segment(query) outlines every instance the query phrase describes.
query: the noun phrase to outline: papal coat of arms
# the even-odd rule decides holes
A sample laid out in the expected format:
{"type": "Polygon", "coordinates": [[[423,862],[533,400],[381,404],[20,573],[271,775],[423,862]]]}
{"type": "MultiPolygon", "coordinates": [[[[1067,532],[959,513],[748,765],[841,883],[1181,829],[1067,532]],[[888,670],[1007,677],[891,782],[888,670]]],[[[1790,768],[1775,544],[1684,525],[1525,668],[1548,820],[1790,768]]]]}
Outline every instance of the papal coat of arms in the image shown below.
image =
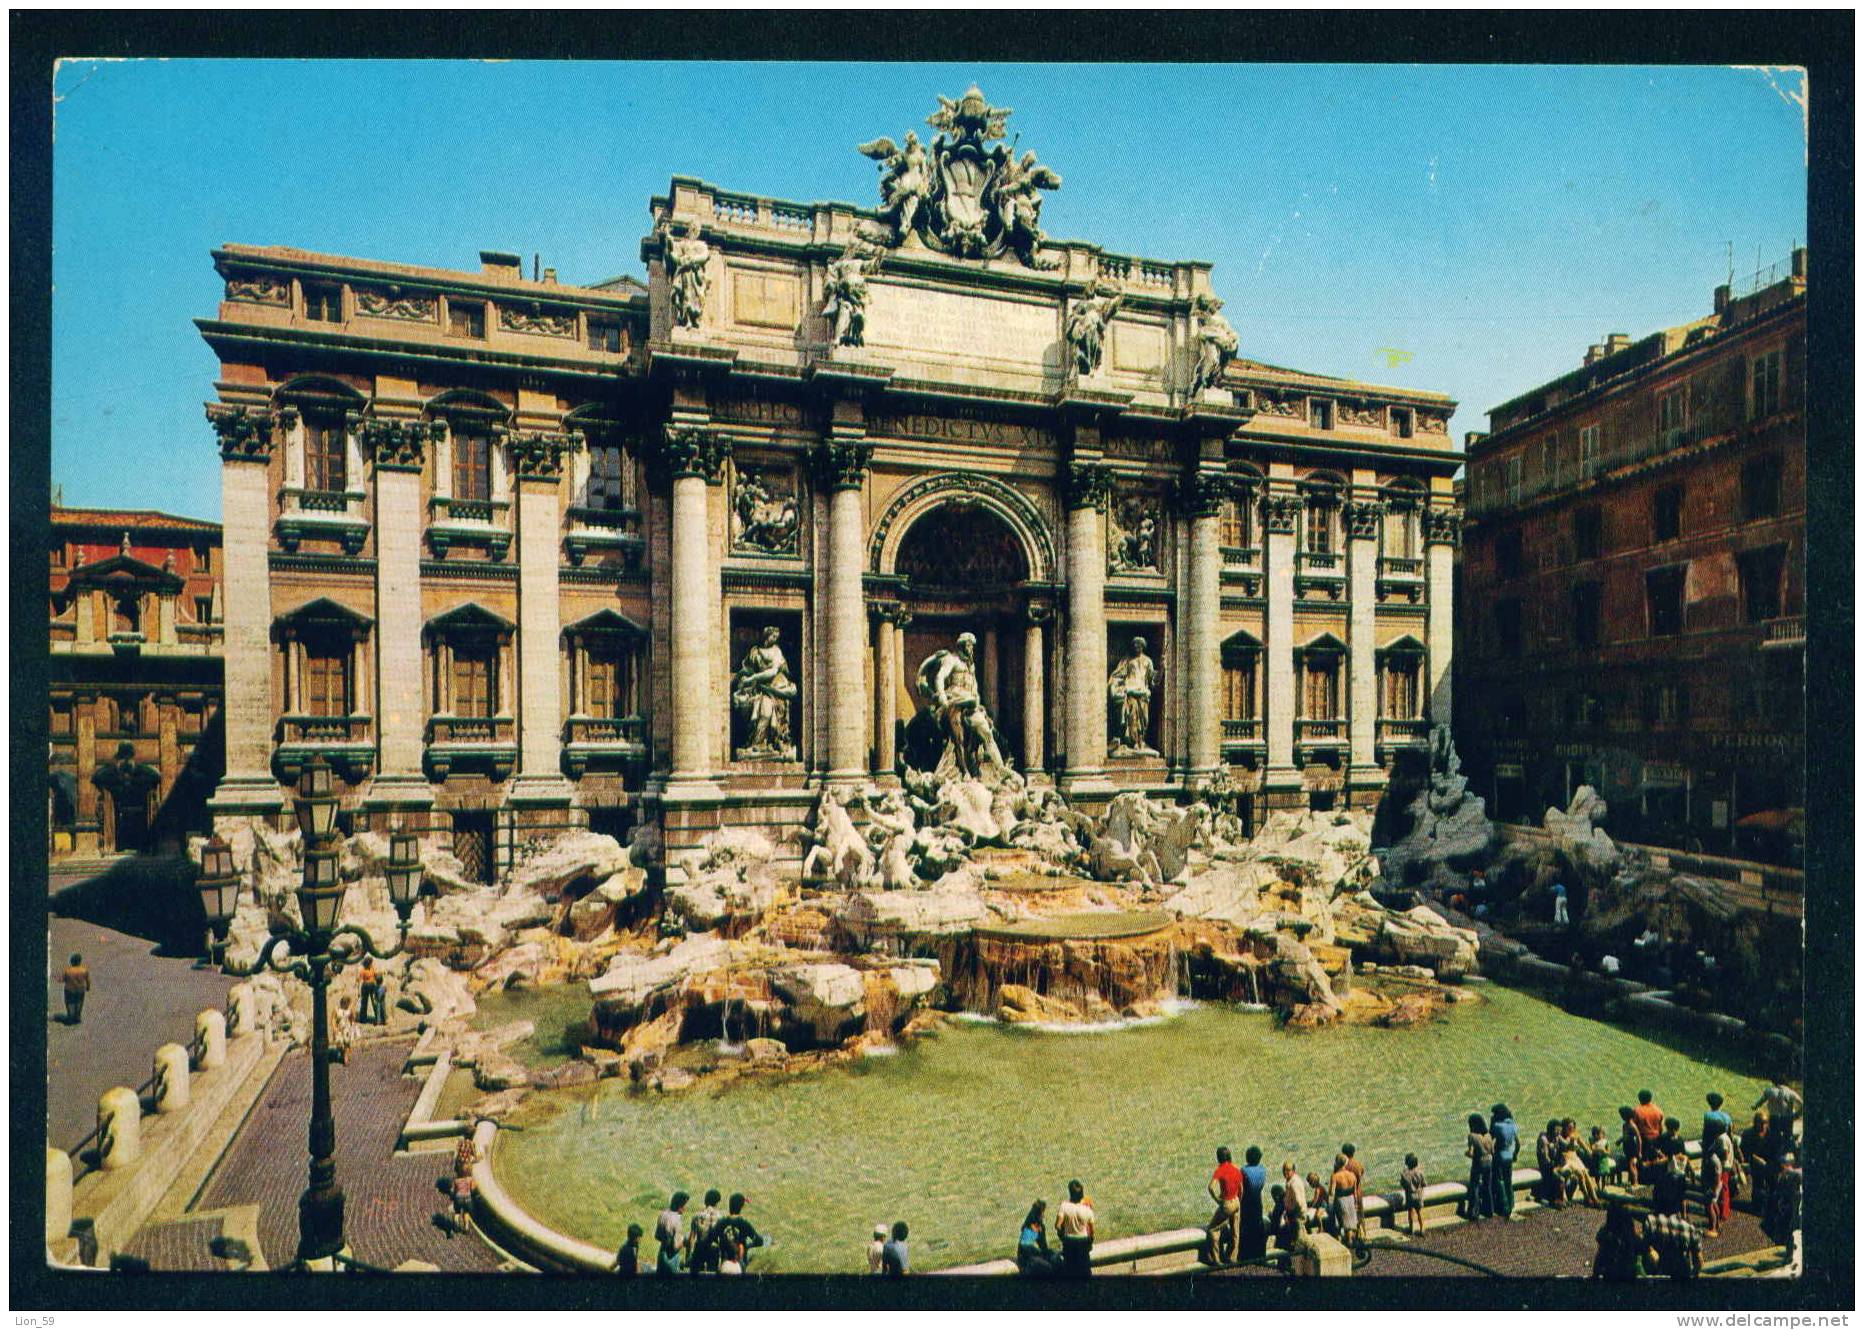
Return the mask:
{"type": "Polygon", "coordinates": [[[993,258],[1012,252],[1027,266],[1046,269],[1057,265],[1040,254],[1044,239],[1039,223],[1043,191],[1059,188],[1062,178],[1027,150],[1019,161],[1012,145],[1001,142],[1010,108],[992,107],[974,84],[958,101],[939,96],[940,108],[926,122],[939,133],[928,148],[910,131],[903,146],[886,137],[859,145],[857,150],[880,163],[883,171],[881,216],[892,225],[889,233],[875,238],[897,245],[914,233],[930,248],[964,258],[993,258]]]}

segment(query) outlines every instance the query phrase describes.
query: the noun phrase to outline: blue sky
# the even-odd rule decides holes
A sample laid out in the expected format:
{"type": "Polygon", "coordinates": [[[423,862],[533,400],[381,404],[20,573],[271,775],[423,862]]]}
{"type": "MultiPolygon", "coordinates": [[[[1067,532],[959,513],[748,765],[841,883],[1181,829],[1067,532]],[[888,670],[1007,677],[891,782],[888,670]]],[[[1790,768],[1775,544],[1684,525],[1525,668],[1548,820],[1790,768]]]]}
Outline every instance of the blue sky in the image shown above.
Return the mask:
{"type": "Polygon", "coordinates": [[[993,102],[1016,108],[1009,127],[1066,181],[1043,209],[1048,233],[1152,257],[1208,259],[1246,356],[1318,372],[1446,391],[1462,402],[1453,431],[1485,427],[1485,410],[1570,367],[1609,330],[1639,334],[1707,313],[1732,240],[1737,280],[1805,239],[1805,148],[1796,74],[1717,68],[1412,66],[680,64],[172,60],[65,64],[55,82],[52,471],[66,501],[219,517],[218,459],[203,413],[217,365],[190,320],[214,315],[220,289],[208,252],[226,241],[276,245],[473,270],[482,247],[535,253],[572,283],[637,272],[649,198],[678,173],[781,199],[875,202],[877,171],[852,145],[884,134],[897,139],[975,79],[993,102]]]}

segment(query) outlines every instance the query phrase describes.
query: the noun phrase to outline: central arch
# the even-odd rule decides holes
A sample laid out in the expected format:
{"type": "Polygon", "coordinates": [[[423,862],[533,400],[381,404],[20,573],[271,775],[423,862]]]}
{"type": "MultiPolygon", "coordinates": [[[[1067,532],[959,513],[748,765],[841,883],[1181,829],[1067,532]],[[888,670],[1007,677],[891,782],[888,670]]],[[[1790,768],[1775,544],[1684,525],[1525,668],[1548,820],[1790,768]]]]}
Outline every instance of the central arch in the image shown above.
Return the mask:
{"type": "Polygon", "coordinates": [[[912,588],[978,592],[1006,590],[1028,580],[1028,559],[1015,531],[997,512],[980,505],[943,503],[917,517],[905,531],[895,558],[895,571],[912,588]]]}
{"type": "Polygon", "coordinates": [[[972,473],[942,472],[922,477],[902,487],[889,504],[874,528],[870,541],[870,571],[890,576],[902,570],[897,566],[908,536],[927,514],[943,506],[958,512],[978,509],[1001,521],[1020,548],[1025,580],[1050,583],[1056,576],[1055,542],[1043,514],[1029,498],[1001,480],[972,473]]]}

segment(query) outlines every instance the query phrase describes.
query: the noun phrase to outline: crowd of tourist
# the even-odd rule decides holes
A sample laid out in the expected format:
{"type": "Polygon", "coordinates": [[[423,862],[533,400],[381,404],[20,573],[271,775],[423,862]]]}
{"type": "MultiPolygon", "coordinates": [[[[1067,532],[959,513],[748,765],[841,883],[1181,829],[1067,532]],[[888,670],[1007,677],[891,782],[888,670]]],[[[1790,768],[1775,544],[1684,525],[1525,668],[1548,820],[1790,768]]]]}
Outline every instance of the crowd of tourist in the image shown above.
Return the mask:
{"type": "MultiPolygon", "coordinates": [[[[1764,1233],[1789,1248],[1798,1227],[1802,1179],[1794,1130],[1802,1102],[1793,1089],[1776,1080],[1755,1103],[1751,1125],[1737,1133],[1723,1095],[1707,1095],[1698,1151],[1693,1159],[1682,1138],[1680,1118],[1666,1114],[1648,1088],[1619,1110],[1620,1130],[1615,1140],[1597,1123],[1583,1136],[1574,1118],[1550,1118],[1532,1143],[1538,1176],[1530,1191],[1536,1204],[1558,1210],[1576,1204],[1606,1210],[1591,1274],[1595,1279],[1620,1280],[1654,1275],[1690,1278],[1702,1269],[1702,1239],[1718,1237],[1740,1196],[1760,1215],[1764,1233]],[[1704,1216],[1701,1228],[1687,1214],[1692,1201],[1704,1216]]],[[[1202,1263],[1221,1266],[1269,1259],[1269,1251],[1290,1252],[1309,1234],[1324,1232],[1353,1248],[1364,1247],[1366,1169],[1349,1141],[1334,1155],[1330,1170],[1301,1173],[1292,1158],[1281,1161],[1279,1183],[1272,1185],[1260,1146],[1250,1145],[1238,1166],[1228,1146],[1219,1146],[1206,1190],[1215,1204],[1199,1254],[1202,1263]]],[[[689,1193],[676,1191],[654,1225],[654,1274],[742,1274],[765,1239],[744,1215],[747,1197],[734,1193],[723,1214],[714,1188],[689,1220],[689,1193]]],[[[1018,1272],[1029,1278],[1088,1278],[1097,1216],[1082,1182],[1073,1179],[1054,1215],[1051,1245],[1048,1203],[1037,1198],[1022,1220],[1014,1253],[1018,1272]]],[[[1514,1176],[1525,1142],[1508,1106],[1497,1102],[1486,1115],[1468,1114],[1465,1152],[1469,1166],[1459,1217],[1477,1223],[1493,1218],[1516,1222],[1514,1176]]],[[[911,1273],[908,1222],[876,1223],[866,1247],[869,1274],[896,1278],[911,1273]]],[[[1416,1153],[1407,1153],[1397,1179],[1408,1234],[1422,1234],[1428,1180],[1416,1153]]],[[[472,1144],[460,1145],[454,1194],[459,1227],[470,1224],[472,1144]]],[[[613,1269],[624,1277],[641,1273],[642,1225],[630,1224],[613,1269]]]]}

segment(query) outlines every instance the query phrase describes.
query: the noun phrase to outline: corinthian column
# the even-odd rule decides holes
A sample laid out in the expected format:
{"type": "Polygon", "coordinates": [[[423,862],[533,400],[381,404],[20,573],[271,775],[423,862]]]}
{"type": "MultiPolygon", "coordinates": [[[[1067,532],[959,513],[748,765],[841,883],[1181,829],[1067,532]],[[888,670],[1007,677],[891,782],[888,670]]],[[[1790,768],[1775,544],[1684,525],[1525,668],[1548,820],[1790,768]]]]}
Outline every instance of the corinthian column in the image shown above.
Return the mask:
{"type": "MultiPolygon", "coordinates": [[[[265,813],[283,805],[280,787],[270,771],[272,720],[269,563],[270,465],[273,451],[274,419],[268,411],[210,405],[207,415],[218,436],[222,455],[224,570],[224,717],[226,768],[209,804],[215,814],[265,813]]],[[[80,618],[92,608],[82,601],[78,607],[80,618]]],[[[89,780],[80,779],[81,794],[88,790],[89,780]]]]}
{"type": "Polygon", "coordinates": [[[506,799],[511,803],[565,805],[575,794],[561,770],[562,728],[560,651],[561,617],[558,577],[561,525],[559,491],[567,457],[577,450],[578,440],[568,435],[545,432],[513,433],[509,446],[516,488],[519,607],[519,769],[506,799]]]}
{"type": "Polygon", "coordinates": [[[1045,664],[1043,623],[1053,616],[1048,606],[1028,606],[1024,640],[1023,731],[1024,775],[1031,780],[1045,771],[1045,664]]]}
{"type": "Polygon", "coordinates": [[[1424,512],[1424,536],[1427,548],[1427,646],[1429,666],[1429,716],[1433,726],[1452,725],[1453,593],[1454,553],[1460,531],[1460,514],[1453,508],[1430,508],[1424,512]]]}
{"type": "Polygon", "coordinates": [[[856,781],[866,776],[865,737],[867,721],[863,687],[865,635],[865,619],[862,574],[863,517],[862,492],[872,445],[857,435],[839,432],[825,442],[818,457],[820,484],[829,496],[827,662],[828,672],[828,780],[856,781]]]}
{"type": "Polygon", "coordinates": [[[661,449],[671,477],[671,654],[672,765],[667,790],[667,798],[717,793],[711,779],[715,765],[711,736],[715,719],[708,714],[714,638],[719,620],[721,597],[719,567],[709,548],[707,487],[722,481],[727,444],[698,427],[673,423],[666,428],[661,449]]]}
{"type": "Polygon", "coordinates": [[[1228,484],[1220,471],[1201,471],[1188,478],[1183,497],[1189,524],[1188,600],[1184,618],[1184,665],[1188,696],[1187,784],[1199,784],[1218,773],[1221,746],[1220,685],[1221,552],[1218,517],[1228,484]]]}
{"type": "Polygon", "coordinates": [[[1349,654],[1350,786],[1355,789],[1380,786],[1384,777],[1377,764],[1376,737],[1378,711],[1375,638],[1377,537],[1384,506],[1375,501],[1346,503],[1343,514],[1348,534],[1349,654]]]}
{"type": "Polygon", "coordinates": [[[877,607],[875,618],[874,774],[891,777],[895,771],[897,756],[895,733],[897,725],[897,692],[900,676],[901,631],[910,616],[898,603],[877,607]]]}
{"type": "Polygon", "coordinates": [[[1065,789],[1070,793],[1102,794],[1112,789],[1105,776],[1107,651],[1104,594],[1105,573],[1104,516],[1110,488],[1110,474],[1103,465],[1074,462],[1067,476],[1068,535],[1067,714],[1065,789]]]}
{"type": "Polygon", "coordinates": [[[1270,491],[1263,499],[1265,543],[1266,655],[1268,691],[1265,724],[1267,740],[1267,769],[1264,783],[1271,806],[1286,806],[1301,787],[1301,775],[1294,765],[1294,724],[1298,706],[1293,657],[1294,537],[1300,510],[1299,498],[1291,493],[1270,491]],[[1283,802],[1275,802],[1279,791],[1283,802]]]}
{"type": "Polygon", "coordinates": [[[445,427],[418,420],[368,419],[358,427],[364,452],[374,465],[374,527],[376,562],[376,720],[379,762],[365,801],[372,806],[427,807],[433,803],[432,788],[422,771],[424,713],[421,596],[420,592],[421,480],[429,444],[445,427]]]}

